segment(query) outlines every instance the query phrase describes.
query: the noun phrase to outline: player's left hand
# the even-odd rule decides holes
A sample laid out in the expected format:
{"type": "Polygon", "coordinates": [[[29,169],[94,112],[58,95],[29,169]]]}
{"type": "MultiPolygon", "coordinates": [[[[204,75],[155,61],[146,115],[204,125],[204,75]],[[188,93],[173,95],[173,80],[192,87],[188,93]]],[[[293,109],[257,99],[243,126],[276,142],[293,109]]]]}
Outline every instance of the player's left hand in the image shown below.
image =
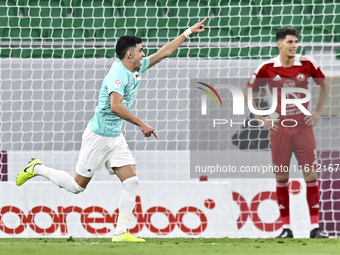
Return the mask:
{"type": "Polygon", "coordinates": [[[273,119],[268,116],[263,118],[259,118],[258,114],[256,117],[258,121],[259,125],[266,129],[266,130],[270,132],[274,132],[274,131],[278,130],[279,126],[276,124],[280,121],[277,119],[273,119]]]}
{"type": "Polygon", "coordinates": [[[318,122],[321,117],[321,112],[312,112],[312,115],[307,115],[304,119],[305,123],[309,126],[315,126],[317,122],[318,122]]]}
{"type": "Polygon", "coordinates": [[[207,20],[207,17],[205,17],[201,22],[197,23],[190,28],[192,32],[192,33],[196,34],[194,33],[199,33],[204,31],[204,27],[203,23],[207,20]]]}

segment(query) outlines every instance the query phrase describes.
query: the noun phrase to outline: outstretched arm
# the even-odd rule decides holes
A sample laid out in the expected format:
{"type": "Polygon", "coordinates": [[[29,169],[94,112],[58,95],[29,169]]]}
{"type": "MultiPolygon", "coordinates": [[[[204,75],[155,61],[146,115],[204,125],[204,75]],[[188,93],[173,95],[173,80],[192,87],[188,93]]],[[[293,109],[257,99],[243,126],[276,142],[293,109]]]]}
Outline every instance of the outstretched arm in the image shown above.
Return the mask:
{"type": "Polygon", "coordinates": [[[149,57],[150,61],[149,69],[150,68],[160,62],[165,58],[169,57],[173,52],[175,52],[188,36],[192,33],[199,33],[204,31],[204,26],[203,24],[207,18],[207,17],[201,21],[202,22],[197,23],[187,30],[182,34],[172,41],[163,46],[159,51],[149,57]]]}
{"type": "Polygon", "coordinates": [[[145,137],[150,137],[152,133],[154,135],[157,140],[158,138],[154,128],[151,127],[135,116],[128,111],[122,104],[123,96],[115,92],[110,93],[111,108],[111,112],[123,119],[129,122],[138,126],[143,133],[145,137]]]}
{"type": "Polygon", "coordinates": [[[321,117],[322,113],[322,110],[328,96],[329,90],[330,90],[330,86],[328,81],[329,80],[325,79],[324,80],[321,84],[317,106],[315,112],[312,112],[312,115],[309,115],[304,118],[306,124],[311,126],[315,126],[318,121],[321,117]]]}

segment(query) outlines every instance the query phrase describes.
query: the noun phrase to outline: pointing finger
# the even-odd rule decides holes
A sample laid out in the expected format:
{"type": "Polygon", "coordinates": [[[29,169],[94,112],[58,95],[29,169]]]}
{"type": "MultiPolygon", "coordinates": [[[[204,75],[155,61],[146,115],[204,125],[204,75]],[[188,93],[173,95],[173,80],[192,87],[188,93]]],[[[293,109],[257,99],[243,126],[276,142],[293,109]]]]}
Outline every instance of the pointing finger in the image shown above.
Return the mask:
{"type": "Polygon", "coordinates": [[[198,23],[202,24],[206,21],[208,17],[206,17],[200,22],[198,23]]]}
{"type": "Polygon", "coordinates": [[[153,129],[152,133],[157,140],[158,140],[158,137],[155,131],[153,129]]]}

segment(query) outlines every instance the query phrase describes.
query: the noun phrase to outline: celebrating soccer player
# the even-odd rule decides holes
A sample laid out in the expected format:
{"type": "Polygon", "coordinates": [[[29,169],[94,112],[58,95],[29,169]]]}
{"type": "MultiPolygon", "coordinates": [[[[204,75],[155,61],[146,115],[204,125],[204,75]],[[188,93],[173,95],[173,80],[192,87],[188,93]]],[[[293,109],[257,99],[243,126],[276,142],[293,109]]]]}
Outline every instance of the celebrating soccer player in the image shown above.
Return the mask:
{"type": "Polygon", "coordinates": [[[133,237],[127,230],[127,225],[135,204],[136,191],[140,183],[135,171],[135,161],[121,131],[123,119],[138,126],[145,137],[153,136],[158,139],[155,129],[150,126],[129,112],[131,106],[136,96],[141,80],[141,74],[176,51],[179,47],[190,34],[203,32],[205,19],[194,25],[172,41],[163,46],[159,51],[149,57],[145,57],[142,46],[142,39],[135,36],[124,36],[119,39],[116,45],[116,52],[119,58],[113,65],[103,81],[99,97],[99,103],[95,111],[95,115],[88,124],[83,134],[81,148],[74,178],[67,173],[44,166],[39,159],[34,158],[18,175],[16,184],[20,186],[36,175],[45,177],[58,186],[72,193],[77,194],[84,191],[95,172],[105,165],[110,174],[116,174],[123,184],[123,190],[120,197],[119,206],[119,214],[115,231],[112,242],[144,242],[144,239],[133,237]]]}
{"type": "MultiPolygon", "coordinates": [[[[282,124],[282,120],[286,120],[284,125],[264,120],[266,119],[259,115],[254,116],[262,123],[264,123],[264,127],[271,132],[270,136],[273,166],[278,166],[276,173],[276,190],[277,200],[280,212],[280,217],[283,224],[283,229],[278,238],[293,238],[293,233],[290,226],[288,182],[289,178],[289,173],[282,171],[283,168],[289,169],[292,153],[294,153],[298,161],[298,165],[303,171],[307,189],[307,201],[310,215],[311,227],[310,238],[326,238],[329,236],[321,230],[319,226],[319,202],[320,198],[317,177],[315,170],[315,164],[317,164],[316,151],[316,144],[312,126],[313,127],[321,117],[323,107],[329,92],[329,84],[320,68],[314,59],[308,56],[304,56],[296,53],[298,46],[298,39],[299,35],[297,29],[290,27],[286,27],[279,30],[276,35],[277,45],[280,52],[279,56],[262,63],[255,71],[252,77],[243,90],[245,97],[245,101],[248,102],[248,86],[255,90],[267,83],[271,91],[276,87],[278,91],[278,103],[276,111],[279,115],[278,118],[282,124]],[[310,115],[305,115],[295,104],[287,104],[286,115],[281,114],[281,93],[283,88],[299,88],[308,89],[308,78],[312,77],[316,84],[320,85],[320,92],[315,112],[310,115]]],[[[289,93],[286,98],[293,99],[297,99],[305,97],[303,93],[289,93]]],[[[308,102],[302,104],[307,110],[308,102]]]]}

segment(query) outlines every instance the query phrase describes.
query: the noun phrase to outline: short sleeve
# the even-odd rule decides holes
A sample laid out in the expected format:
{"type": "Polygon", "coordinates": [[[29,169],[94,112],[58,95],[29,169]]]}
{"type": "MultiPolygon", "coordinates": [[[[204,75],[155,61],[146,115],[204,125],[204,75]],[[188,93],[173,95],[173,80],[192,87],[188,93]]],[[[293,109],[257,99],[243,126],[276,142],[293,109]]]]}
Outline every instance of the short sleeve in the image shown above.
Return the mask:
{"type": "Polygon", "coordinates": [[[314,62],[310,62],[311,64],[311,75],[310,75],[313,79],[316,84],[319,85],[322,83],[325,78],[325,76],[323,72],[321,71],[319,66],[315,64],[312,63],[314,62]]]}
{"type": "Polygon", "coordinates": [[[254,89],[252,90],[256,90],[261,86],[262,86],[266,84],[266,80],[263,78],[265,78],[262,73],[263,73],[262,67],[261,66],[257,68],[252,76],[247,83],[247,87],[250,87],[254,89]]]}
{"type": "Polygon", "coordinates": [[[128,83],[127,78],[125,73],[115,71],[111,73],[105,78],[104,83],[106,83],[108,90],[108,94],[110,94],[113,92],[115,92],[123,96],[124,96],[124,90],[126,86],[128,83]]]}
{"type": "Polygon", "coordinates": [[[148,68],[150,64],[150,60],[149,57],[145,57],[140,61],[142,65],[140,71],[142,73],[144,73],[148,68]]]}

